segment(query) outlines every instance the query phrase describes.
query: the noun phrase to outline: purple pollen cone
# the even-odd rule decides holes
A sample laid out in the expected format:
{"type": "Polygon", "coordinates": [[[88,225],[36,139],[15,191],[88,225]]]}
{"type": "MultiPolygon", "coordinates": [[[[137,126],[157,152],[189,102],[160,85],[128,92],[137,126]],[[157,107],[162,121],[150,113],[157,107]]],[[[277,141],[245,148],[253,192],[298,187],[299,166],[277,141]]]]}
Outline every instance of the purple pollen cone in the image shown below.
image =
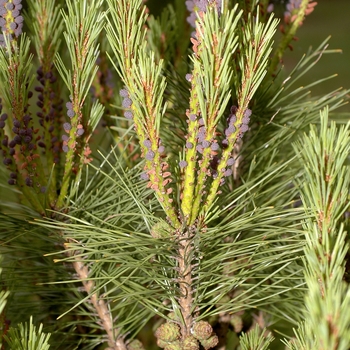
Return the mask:
{"type": "Polygon", "coordinates": [[[146,154],[145,158],[149,161],[152,161],[154,159],[155,153],[151,150],[149,150],[146,154]]]}
{"type": "Polygon", "coordinates": [[[249,118],[251,116],[252,112],[250,109],[246,109],[244,113],[244,117],[245,117],[249,118]]]}
{"type": "Polygon", "coordinates": [[[248,125],[244,124],[242,124],[240,128],[240,130],[243,134],[244,133],[247,131],[248,131],[249,128],[248,125]]]}
{"type": "Polygon", "coordinates": [[[183,168],[187,166],[187,162],[185,160],[181,160],[179,163],[180,168],[183,168]]]}
{"type": "Polygon", "coordinates": [[[145,139],[143,143],[145,147],[149,149],[150,147],[151,149],[152,144],[150,140],[149,139],[145,139]]]}
{"type": "Polygon", "coordinates": [[[119,93],[121,97],[125,98],[129,96],[129,94],[127,90],[125,89],[121,89],[119,93]]]}
{"type": "Polygon", "coordinates": [[[235,163],[235,159],[233,158],[229,158],[227,162],[228,167],[229,166],[231,166],[235,163]]]}
{"type": "Polygon", "coordinates": [[[218,143],[213,143],[211,146],[211,150],[214,151],[220,150],[219,149],[220,147],[218,143]]]}
{"type": "Polygon", "coordinates": [[[131,111],[125,111],[124,113],[124,117],[129,120],[131,120],[133,117],[133,115],[131,111]]]}
{"type": "Polygon", "coordinates": [[[67,131],[71,130],[72,127],[70,123],[67,122],[63,124],[63,127],[65,131],[67,131]]]}
{"type": "Polygon", "coordinates": [[[146,173],[142,173],[140,176],[141,180],[145,180],[145,181],[149,180],[149,175],[146,173]]]}
{"type": "Polygon", "coordinates": [[[132,104],[132,100],[130,98],[126,97],[125,99],[124,97],[122,104],[123,108],[130,108],[132,104]]]}
{"type": "Polygon", "coordinates": [[[186,78],[187,81],[191,82],[192,78],[192,74],[186,74],[185,78],[186,78]]]}
{"type": "Polygon", "coordinates": [[[190,142],[186,142],[186,148],[191,149],[193,148],[193,144],[190,142]]]}
{"type": "Polygon", "coordinates": [[[81,128],[77,130],[77,134],[78,136],[82,136],[84,134],[85,130],[82,128],[81,128]]]}

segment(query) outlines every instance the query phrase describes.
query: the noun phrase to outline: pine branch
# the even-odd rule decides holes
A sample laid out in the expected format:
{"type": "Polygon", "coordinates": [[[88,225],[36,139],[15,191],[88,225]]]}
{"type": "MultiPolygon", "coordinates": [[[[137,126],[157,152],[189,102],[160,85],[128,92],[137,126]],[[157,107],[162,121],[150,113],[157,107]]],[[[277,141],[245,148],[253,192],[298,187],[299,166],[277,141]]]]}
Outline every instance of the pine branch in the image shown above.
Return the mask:
{"type": "Polygon", "coordinates": [[[272,333],[264,334],[266,333],[266,329],[260,330],[258,324],[257,324],[255,328],[249,332],[244,334],[240,337],[240,344],[242,348],[242,350],[248,350],[252,349],[261,350],[267,350],[269,346],[272,342],[274,338],[271,334],[272,333]]]}
{"type": "Polygon", "coordinates": [[[343,228],[342,217],[349,206],[348,199],[348,190],[350,183],[350,177],[346,163],[350,148],[349,124],[338,129],[333,121],[328,127],[328,109],[321,111],[321,123],[319,132],[312,125],[309,135],[305,135],[301,143],[296,144],[296,151],[300,154],[304,167],[303,182],[300,182],[303,203],[306,211],[310,212],[310,219],[306,220],[304,224],[305,235],[307,244],[305,248],[305,277],[308,288],[305,315],[307,327],[305,334],[305,338],[308,348],[329,349],[348,349],[350,345],[350,339],[348,331],[350,324],[350,317],[346,311],[350,305],[350,288],[343,280],[344,274],[345,257],[349,247],[345,243],[346,235],[343,228]]]}
{"type": "MultiPolygon", "coordinates": [[[[60,194],[57,200],[56,207],[61,208],[64,206],[73,171],[77,173],[81,171],[81,164],[79,167],[76,157],[76,151],[83,158],[83,162],[87,163],[91,161],[89,157],[91,152],[88,142],[93,130],[89,127],[89,115],[83,115],[83,107],[91,85],[98,68],[95,64],[98,54],[98,50],[97,39],[104,25],[105,13],[97,11],[102,4],[102,0],[92,0],[88,7],[85,1],[67,1],[68,12],[61,11],[66,25],[67,30],[64,34],[70,57],[72,66],[72,71],[68,70],[60,56],[56,55],[56,67],[70,92],[70,101],[66,103],[67,109],[67,114],[71,121],[64,123],[64,129],[67,134],[62,148],[66,155],[64,172],[60,194]]],[[[102,115],[103,110],[100,110],[100,115],[91,117],[98,120],[102,115]]]]}
{"type": "Polygon", "coordinates": [[[283,34],[282,38],[279,44],[274,53],[274,55],[269,68],[268,75],[272,75],[276,69],[282,58],[285,51],[290,44],[290,43],[294,38],[298,28],[301,26],[306,16],[312,12],[317,3],[310,0],[302,0],[301,2],[297,2],[293,1],[289,1],[287,7],[288,11],[285,12],[285,16],[284,20],[286,28],[281,24],[281,30],[283,34]]]}
{"type": "MultiPolygon", "coordinates": [[[[10,291],[5,289],[3,286],[0,291],[0,341],[0,345],[2,348],[2,341],[8,330],[8,323],[6,320],[6,315],[4,310],[6,306],[7,302],[7,299],[10,293],[10,291]]],[[[3,255],[0,255],[0,263],[2,263],[3,259],[3,255]]],[[[0,277],[2,273],[2,268],[0,266],[0,277]]]]}
{"type": "MultiPolygon", "coordinates": [[[[74,261],[73,266],[80,280],[82,280],[82,283],[86,292],[89,296],[89,298],[101,322],[102,326],[106,332],[108,337],[108,344],[110,350],[126,350],[125,344],[122,338],[118,337],[117,333],[113,326],[113,322],[110,311],[106,304],[104,300],[99,298],[97,293],[94,292],[94,282],[88,279],[90,272],[88,268],[84,262],[79,261],[79,257],[74,256],[74,253],[68,252],[68,256],[72,256],[74,261]]],[[[65,244],[68,246],[68,243],[65,244]]]]}
{"type": "Polygon", "coordinates": [[[37,105],[41,110],[35,114],[39,117],[39,122],[42,129],[42,135],[41,140],[37,145],[44,151],[45,159],[45,167],[51,171],[50,176],[49,185],[46,190],[50,207],[54,208],[57,200],[58,178],[60,173],[61,147],[60,143],[62,123],[62,100],[60,96],[60,92],[61,88],[57,79],[57,72],[53,65],[53,61],[59,49],[61,41],[60,39],[63,29],[63,23],[60,16],[60,6],[54,1],[49,0],[41,1],[36,0],[29,3],[29,12],[26,16],[26,23],[28,23],[32,34],[32,38],[40,65],[37,71],[37,79],[40,84],[34,88],[39,93],[38,98],[37,105]]]}
{"type": "MultiPolygon", "coordinates": [[[[0,25],[4,33],[0,38],[0,111],[0,133],[4,167],[0,180],[11,185],[1,200],[0,233],[3,289],[0,293],[0,304],[6,299],[7,307],[0,312],[2,319],[16,322],[30,315],[46,324],[45,333],[51,332],[51,348],[66,348],[139,350],[144,348],[138,337],[148,346],[153,342],[167,350],[260,348],[274,347],[272,332],[297,325],[296,339],[283,341],[291,349],[348,349],[350,345],[348,308],[350,304],[347,270],[348,186],[349,125],[337,129],[333,124],[327,127],[328,115],[346,102],[350,91],[340,89],[315,97],[309,90],[332,77],[317,79],[301,87],[295,84],[329,51],[325,40],[315,51],[310,50],[285,79],[283,68],[275,75],[275,70],[302,21],[316,4],[309,1],[288,1],[283,25],[284,33],[272,58],[272,43],[278,21],[271,16],[272,4],[269,0],[176,0],[157,18],[151,15],[143,0],[32,0],[25,16],[31,39],[22,34],[21,0],[0,0],[0,25]],[[36,107],[30,105],[31,85],[34,80],[32,62],[37,63],[36,107]],[[322,113],[321,125],[299,138],[318,118],[319,109],[330,108],[322,113]],[[98,125],[103,114],[108,116],[113,133],[98,125]],[[108,55],[118,75],[111,75],[106,60],[108,55]],[[152,324],[156,340],[144,334],[152,324]],[[70,93],[64,113],[61,96],[70,93]],[[69,118],[63,125],[64,134],[61,141],[63,114],[69,118]],[[64,26],[65,46],[59,44],[64,26]],[[96,150],[95,163],[89,155],[96,150]],[[17,198],[26,197],[21,205],[17,198]],[[98,138],[91,137],[95,129],[98,138]]],[[[28,339],[18,333],[16,347],[28,339]]]]}
{"type": "Polygon", "coordinates": [[[144,179],[149,181],[147,186],[153,189],[167,216],[174,227],[178,229],[180,225],[171,194],[173,190],[169,185],[172,181],[170,169],[162,154],[165,150],[159,135],[161,118],[164,114],[163,97],[166,84],[165,79],[162,75],[162,60],[157,64],[153,53],[148,53],[144,39],[145,33],[143,26],[146,20],[146,14],[141,10],[141,0],[135,0],[131,2],[119,1],[115,4],[113,0],[108,0],[111,10],[112,19],[107,26],[107,36],[118,63],[118,67],[111,59],[126,88],[120,91],[123,98],[123,107],[129,109],[124,115],[135,122],[135,130],[138,137],[142,151],[142,156],[146,159],[144,179]]]}
{"type": "MultiPolygon", "coordinates": [[[[1,145],[5,166],[11,171],[9,183],[11,186],[17,184],[21,189],[26,198],[39,214],[44,215],[45,209],[43,206],[44,200],[44,196],[40,188],[46,188],[47,182],[42,161],[38,151],[34,136],[37,131],[34,128],[33,122],[28,109],[29,104],[28,100],[32,95],[29,89],[33,81],[31,61],[33,57],[30,53],[30,42],[28,37],[22,35],[19,40],[10,41],[5,37],[5,46],[0,47],[0,71],[1,79],[4,83],[1,86],[1,94],[6,104],[6,109],[8,113],[4,113],[1,120],[3,124],[1,129],[1,134],[4,134],[4,140],[1,145]],[[6,121],[7,123],[6,134],[3,130],[6,121]]],[[[0,106],[2,111],[3,105],[0,106]]]]}
{"type": "Polygon", "coordinates": [[[210,174],[209,166],[218,148],[217,133],[217,124],[225,110],[230,97],[230,88],[229,83],[232,77],[232,69],[230,60],[237,47],[237,40],[236,27],[242,14],[237,12],[237,6],[231,11],[223,13],[220,19],[215,7],[209,7],[207,14],[200,11],[196,26],[196,39],[192,39],[194,52],[192,59],[194,67],[190,76],[191,86],[190,107],[186,112],[188,119],[188,130],[186,146],[186,152],[181,209],[187,223],[191,225],[197,219],[200,204],[203,199],[206,180],[210,174]],[[198,169],[196,169],[198,161],[197,152],[202,154],[198,169]],[[198,170],[199,176],[195,175],[198,170]]]}
{"type": "Polygon", "coordinates": [[[265,25],[259,22],[258,16],[255,20],[251,18],[248,22],[249,24],[245,27],[244,38],[241,49],[242,54],[239,60],[240,67],[242,74],[242,80],[238,94],[238,107],[233,110],[229,126],[227,129],[227,146],[221,156],[220,162],[217,168],[217,176],[211,185],[207,199],[203,209],[203,213],[211,207],[215,200],[219,187],[224,181],[224,177],[226,173],[226,167],[231,164],[229,162],[235,144],[243,135],[247,131],[251,113],[248,107],[251,100],[262,81],[265,75],[268,61],[268,56],[272,49],[272,39],[278,22],[271,17],[265,25]]]}
{"type": "Polygon", "coordinates": [[[26,322],[25,324],[21,323],[15,328],[11,327],[7,335],[5,335],[5,339],[11,350],[49,350],[50,348],[49,341],[51,334],[46,334],[42,332],[43,327],[42,323],[37,331],[36,327],[33,324],[33,318],[30,316],[29,325],[26,322]]]}
{"type": "Polygon", "coordinates": [[[28,326],[27,322],[24,324],[20,324],[15,328],[11,327],[8,333],[5,338],[11,350],[49,350],[50,346],[48,342],[50,338],[51,334],[46,334],[42,332],[43,327],[42,323],[37,330],[33,324],[33,320],[31,316],[28,326]]]}

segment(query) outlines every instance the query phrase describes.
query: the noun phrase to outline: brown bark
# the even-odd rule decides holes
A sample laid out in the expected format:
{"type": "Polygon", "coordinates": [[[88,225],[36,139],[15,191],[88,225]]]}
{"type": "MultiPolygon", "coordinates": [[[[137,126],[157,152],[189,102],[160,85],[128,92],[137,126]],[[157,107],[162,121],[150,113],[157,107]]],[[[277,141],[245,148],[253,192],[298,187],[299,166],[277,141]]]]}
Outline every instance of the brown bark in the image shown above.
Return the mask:
{"type": "MultiPolygon", "coordinates": [[[[106,332],[108,337],[108,343],[109,347],[108,350],[126,350],[126,346],[123,339],[117,337],[115,330],[113,330],[113,323],[112,316],[109,310],[105,301],[99,298],[97,293],[93,293],[90,298],[91,303],[96,311],[99,318],[102,326],[106,332]]],[[[89,274],[89,270],[87,266],[81,261],[76,261],[72,263],[75,270],[85,289],[86,293],[90,294],[94,287],[94,282],[88,279],[89,274]]],[[[67,253],[67,255],[73,256],[73,253],[67,253]]]]}
{"type": "Polygon", "coordinates": [[[193,250],[192,243],[191,234],[189,230],[186,230],[181,237],[179,241],[180,248],[178,249],[179,255],[178,259],[179,265],[179,277],[178,282],[181,295],[179,301],[181,309],[184,322],[181,326],[181,330],[182,340],[187,336],[191,334],[191,329],[193,321],[192,310],[193,293],[192,284],[192,266],[191,262],[192,248],[193,250]]]}

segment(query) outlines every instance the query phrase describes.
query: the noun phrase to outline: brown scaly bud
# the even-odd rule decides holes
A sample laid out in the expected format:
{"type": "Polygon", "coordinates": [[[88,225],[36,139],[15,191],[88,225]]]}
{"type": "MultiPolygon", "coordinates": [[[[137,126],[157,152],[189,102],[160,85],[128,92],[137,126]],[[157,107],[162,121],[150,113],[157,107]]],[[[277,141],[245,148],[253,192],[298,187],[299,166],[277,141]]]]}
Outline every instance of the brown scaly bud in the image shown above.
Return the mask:
{"type": "Polygon", "coordinates": [[[165,348],[168,344],[168,342],[166,342],[160,339],[157,339],[157,346],[161,348],[165,348]]]}
{"type": "MultiPolygon", "coordinates": [[[[169,312],[167,316],[170,318],[168,319],[178,322],[180,321],[179,317],[173,312],[170,312],[170,314],[169,312]]],[[[169,322],[168,320],[167,322],[169,322]]]]}
{"type": "Polygon", "coordinates": [[[165,222],[161,221],[152,226],[151,231],[151,233],[150,231],[152,237],[157,239],[164,238],[171,236],[171,227],[165,222]]]}
{"type": "Polygon", "coordinates": [[[182,345],[182,349],[185,350],[199,350],[199,345],[198,341],[194,337],[190,335],[185,338],[182,345]]]}
{"type": "Polygon", "coordinates": [[[205,340],[202,340],[201,343],[202,347],[203,346],[205,350],[213,348],[219,343],[219,339],[218,339],[217,335],[212,335],[212,336],[205,340]]]}
{"type": "Polygon", "coordinates": [[[166,345],[164,348],[164,350],[183,350],[182,345],[181,347],[181,342],[177,340],[178,341],[175,341],[166,345]]]}
{"type": "Polygon", "coordinates": [[[240,333],[242,331],[243,327],[243,322],[242,318],[238,315],[233,315],[230,320],[230,324],[233,326],[234,330],[236,333],[240,333]]]}
{"type": "Polygon", "coordinates": [[[133,340],[132,341],[132,342],[127,345],[127,350],[145,350],[144,346],[143,345],[140,340],[135,339],[133,340]]]}
{"type": "Polygon", "coordinates": [[[211,335],[213,331],[212,327],[208,322],[204,321],[200,321],[196,323],[195,323],[192,329],[192,333],[195,338],[201,341],[204,340],[208,339],[211,335]]]}
{"type": "MultiPolygon", "coordinates": [[[[165,323],[158,327],[158,328],[155,333],[156,338],[157,338],[165,342],[173,342],[180,338],[180,328],[177,324],[173,323],[165,323]]],[[[181,350],[180,347],[179,350],[181,350]]]]}

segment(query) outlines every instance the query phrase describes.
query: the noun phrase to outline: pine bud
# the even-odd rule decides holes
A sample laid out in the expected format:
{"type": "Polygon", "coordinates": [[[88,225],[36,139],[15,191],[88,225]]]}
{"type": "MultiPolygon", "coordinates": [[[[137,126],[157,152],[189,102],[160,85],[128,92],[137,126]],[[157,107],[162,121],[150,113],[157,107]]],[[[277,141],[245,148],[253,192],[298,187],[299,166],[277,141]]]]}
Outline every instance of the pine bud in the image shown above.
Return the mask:
{"type": "Polygon", "coordinates": [[[208,322],[204,321],[200,321],[196,323],[195,323],[192,329],[192,333],[195,338],[201,341],[209,338],[211,335],[213,331],[212,327],[208,322]]]}
{"type": "Polygon", "coordinates": [[[179,163],[180,168],[185,168],[187,166],[187,162],[185,160],[181,160],[179,163]]]}
{"type": "Polygon", "coordinates": [[[180,341],[177,341],[173,342],[169,344],[167,344],[164,348],[164,350],[183,350],[181,344],[181,342],[180,341]]]}
{"type": "Polygon", "coordinates": [[[78,128],[76,134],[77,132],[77,136],[82,136],[84,134],[85,130],[82,128],[78,128]]]}
{"type": "Polygon", "coordinates": [[[3,164],[7,166],[12,164],[12,159],[8,158],[4,158],[3,160],[3,164]]]}
{"type": "Polygon", "coordinates": [[[70,131],[72,127],[70,123],[66,122],[63,124],[64,131],[65,130],[67,132],[69,132],[70,131]]]}
{"type": "Polygon", "coordinates": [[[229,139],[225,139],[221,141],[223,142],[221,143],[223,148],[227,148],[229,143],[228,140],[229,139]]]}
{"type": "Polygon", "coordinates": [[[130,108],[132,104],[132,100],[129,98],[127,97],[123,99],[122,104],[123,108],[130,108]]]}
{"type": "Polygon", "coordinates": [[[247,124],[242,124],[240,128],[240,130],[242,133],[246,133],[244,132],[248,131],[249,128],[247,124]]]}
{"type": "Polygon", "coordinates": [[[244,124],[248,125],[250,121],[250,118],[248,117],[243,117],[242,122],[244,124]]]}
{"type": "Polygon", "coordinates": [[[3,140],[1,142],[2,145],[6,147],[8,146],[8,137],[9,136],[5,135],[3,140]]]}
{"type": "MultiPolygon", "coordinates": [[[[161,221],[152,226],[151,231],[151,233],[150,231],[152,237],[157,239],[170,237],[172,231],[171,226],[169,226],[166,222],[162,221],[161,221]]],[[[170,323],[173,324],[175,323],[170,323]]]]}
{"type": "Polygon", "coordinates": [[[140,177],[142,181],[143,180],[145,181],[149,180],[149,175],[146,173],[141,173],[140,177]]]}
{"type": "Polygon", "coordinates": [[[232,170],[231,169],[227,169],[224,173],[224,176],[228,177],[232,175],[232,170]]]}
{"type": "Polygon", "coordinates": [[[130,96],[129,95],[129,94],[127,90],[125,89],[121,89],[119,93],[121,97],[125,98],[130,96]]]}
{"type": "Polygon", "coordinates": [[[202,147],[204,148],[208,148],[210,146],[210,142],[208,140],[204,140],[202,143],[202,147]]]}
{"type": "Polygon", "coordinates": [[[203,151],[203,147],[201,145],[197,145],[196,148],[197,152],[201,153],[202,155],[203,151]]]}
{"type": "Polygon", "coordinates": [[[233,115],[234,114],[236,113],[238,109],[237,106],[233,105],[232,107],[231,105],[230,111],[233,115]]]}
{"type": "Polygon", "coordinates": [[[225,133],[226,137],[232,136],[230,135],[236,131],[236,130],[235,126],[231,125],[225,130],[225,133]]]}
{"type": "Polygon", "coordinates": [[[161,348],[165,348],[168,344],[168,342],[166,342],[160,339],[157,339],[157,346],[161,348]]]}
{"type": "Polygon", "coordinates": [[[198,341],[194,337],[190,335],[185,338],[182,345],[183,346],[183,350],[199,350],[199,345],[198,341]]]}
{"type": "Polygon", "coordinates": [[[228,167],[229,166],[231,166],[235,163],[235,159],[233,158],[229,158],[227,162],[228,167]]]}
{"type": "Polygon", "coordinates": [[[150,147],[151,149],[152,144],[150,140],[149,139],[145,139],[143,143],[145,147],[149,149],[150,147]]]}
{"type": "Polygon", "coordinates": [[[29,187],[32,187],[33,185],[33,180],[29,177],[28,176],[25,180],[25,184],[29,187]]]}
{"type": "Polygon", "coordinates": [[[156,338],[157,338],[166,342],[173,342],[178,339],[180,338],[180,328],[177,324],[173,323],[165,323],[158,327],[158,328],[155,333],[156,338]]]}
{"type": "Polygon", "coordinates": [[[176,312],[171,312],[167,315],[171,320],[176,321],[180,321],[179,317],[174,313],[176,312]]]}
{"type": "Polygon", "coordinates": [[[146,154],[145,158],[147,159],[145,160],[152,161],[154,159],[155,153],[151,150],[149,150],[146,154]]]}
{"type": "Polygon", "coordinates": [[[191,149],[193,148],[193,144],[190,142],[186,142],[186,148],[191,149]]]}
{"type": "Polygon", "coordinates": [[[237,315],[233,315],[230,320],[230,324],[233,326],[234,330],[236,333],[240,333],[242,331],[243,327],[243,321],[241,317],[237,315]]]}
{"type": "Polygon", "coordinates": [[[187,81],[191,82],[192,78],[192,74],[186,74],[185,78],[186,78],[187,81]]]}
{"type": "Polygon", "coordinates": [[[201,341],[201,345],[203,346],[205,350],[213,348],[219,343],[219,339],[218,339],[217,335],[213,335],[207,339],[201,341]]]}
{"type": "Polygon", "coordinates": [[[133,117],[133,115],[131,111],[125,111],[124,113],[124,117],[129,120],[131,120],[133,117]]]}
{"type": "Polygon", "coordinates": [[[67,115],[69,118],[73,118],[75,115],[75,113],[73,109],[68,109],[67,111],[67,115]]]}
{"type": "Polygon", "coordinates": [[[219,150],[219,144],[215,142],[215,144],[214,142],[211,146],[211,150],[213,151],[215,151],[219,150]]]}
{"type": "Polygon", "coordinates": [[[243,114],[245,118],[250,118],[250,117],[252,113],[253,112],[249,109],[247,109],[243,112],[245,113],[243,114]]]}
{"type": "Polygon", "coordinates": [[[143,345],[140,340],[135,339],[131,341],[127,346],[127,350],[145,350],[144,346],[143,345]]]}
{"type": "Polygon", "coordinates": [[[237,119],[236,115],[234,114],[230,114],[228,119],[228,123],[231,124],[232,124],[236,123],[237,119]]]}

